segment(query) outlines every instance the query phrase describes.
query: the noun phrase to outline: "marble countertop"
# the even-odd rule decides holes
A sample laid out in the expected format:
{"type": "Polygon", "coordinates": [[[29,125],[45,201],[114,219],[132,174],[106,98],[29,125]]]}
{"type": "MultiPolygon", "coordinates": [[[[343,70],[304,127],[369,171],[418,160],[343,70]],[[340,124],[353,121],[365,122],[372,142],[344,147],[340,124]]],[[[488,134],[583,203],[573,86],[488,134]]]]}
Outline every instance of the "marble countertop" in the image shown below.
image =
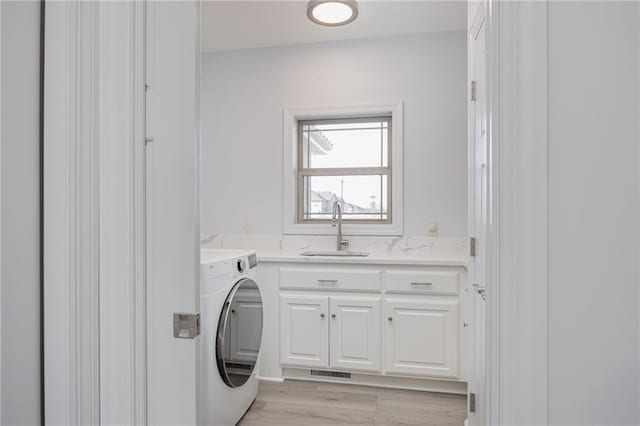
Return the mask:
{"type": "Polygon", "coordinates": [[[365,264],[429,266],[451,266],[468,267],[468,238],[460,237],[349,237],[351,242],[349,250],[368,252],[368,257],[302,256],[301,252],[319,250],[335,250],[335,237],[329,236],[260,235],[228,234],[201,236],[201,248],[235,248],[252,249],[256,251],[259,262],[300,263],[365,264]]]}
{"type": "Polygon", "coordinates": [[[303,256],[298,252],[274,251],[257,251],[258,262],[300,263],[320,263],[343,264],[366,264],[399,265],[434,266],[457,266],[468,267],[468,262],[466,258],[445,253],[437,255],[423,256],[408,254],[390,254],[370,253],[370,255],[365,257],[352,256],[348,257],[334,256],[303,256]]]}

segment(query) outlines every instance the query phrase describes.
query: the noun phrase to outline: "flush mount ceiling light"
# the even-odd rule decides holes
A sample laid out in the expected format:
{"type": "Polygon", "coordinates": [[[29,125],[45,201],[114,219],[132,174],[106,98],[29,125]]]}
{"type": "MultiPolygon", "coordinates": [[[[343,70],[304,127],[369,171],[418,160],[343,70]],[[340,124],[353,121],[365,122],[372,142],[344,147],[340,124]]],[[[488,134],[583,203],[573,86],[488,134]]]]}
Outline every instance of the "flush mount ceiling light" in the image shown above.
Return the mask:
{"type": "Polygon", "coordinates": [[[307,12],[308,18],[313,22],[320,25],[329,26],[340,26],[345,25],[355,20],[358,15],[358,8],[355,0],[313,0],[308,3],[307,12]]]}

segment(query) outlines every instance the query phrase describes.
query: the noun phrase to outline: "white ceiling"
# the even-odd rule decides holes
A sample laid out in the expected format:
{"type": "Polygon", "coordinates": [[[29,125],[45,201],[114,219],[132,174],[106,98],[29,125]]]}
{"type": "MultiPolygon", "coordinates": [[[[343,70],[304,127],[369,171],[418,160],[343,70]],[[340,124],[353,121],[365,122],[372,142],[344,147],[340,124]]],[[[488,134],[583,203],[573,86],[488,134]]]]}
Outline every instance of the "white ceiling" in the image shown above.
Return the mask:
{"type": "Polygon", "coordinates": [[[370,1],[358,1],[359,15],[355,21],[343,27],[325,27],[314,24],[306,16],[307,1],[296,0],[290,1],[204,1],[202,8],[202,48],[206,52],[311,43],[341,40],[415,34],[427,32],[466,30],[466,1],[370,1]]]}

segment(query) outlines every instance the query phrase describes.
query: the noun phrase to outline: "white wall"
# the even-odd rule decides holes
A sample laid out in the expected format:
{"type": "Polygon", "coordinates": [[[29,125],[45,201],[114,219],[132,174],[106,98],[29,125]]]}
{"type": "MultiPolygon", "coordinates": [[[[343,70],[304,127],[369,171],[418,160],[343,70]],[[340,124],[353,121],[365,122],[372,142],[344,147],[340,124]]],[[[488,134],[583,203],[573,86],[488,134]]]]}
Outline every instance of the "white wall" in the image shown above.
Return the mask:
{"type": "Polygon", "coordinates": [[[548,10],[548,38],[549,234],[549,348],[548,415],[550,424],[639,424],[638,359],[638,287],[639,183],[638,179],[639,59],[639,18],[638,3],[588,2],[550,2],[548,10]]]}
{"type": "Polygon", "coordinates": [[[1,3],[2,103],[1,191],[2,264],[1,277],[2,352],[1,357],[1,393],[2,415],[0,423],[10,425],[34,425],[40,423],[39,264],[39,170],[38,166],[39,134],[39,29],[40,7],[39,2],[3,2],[1,3]]]}
{"type": "Polygon", "coordinates": [[[405,211],[405,235],[426,235],[427,224],[438,221],[440,235],[466,236],[466,38],[464,32],[444,32],[413,36],[246,50],[203,55],[201,124],[202,132],[202,173],[201,234],[243,233],[245,221],[249,223],[249,233],[282,233],[282,110],[286,107],[362,104],[383,101],[404,101],[405,211]]]}

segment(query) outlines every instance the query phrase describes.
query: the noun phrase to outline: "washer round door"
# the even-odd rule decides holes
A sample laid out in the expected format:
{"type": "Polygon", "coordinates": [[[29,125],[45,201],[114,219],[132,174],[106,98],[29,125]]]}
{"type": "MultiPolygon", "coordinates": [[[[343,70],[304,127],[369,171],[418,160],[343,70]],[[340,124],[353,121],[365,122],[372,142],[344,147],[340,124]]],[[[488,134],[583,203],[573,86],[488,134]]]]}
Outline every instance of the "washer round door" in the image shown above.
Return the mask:
{"type": "Polygon", "coordinates": [[[244,385],[249,379],[255,368],[259,353],[262,336],[263,316],[261,295],[257,285],[253,280],[245,278],[235,284],[228,295],[223,306],[217,331],[216,346],[216,360],[221,377],[227,385],[234,388],[244,385]]]}

